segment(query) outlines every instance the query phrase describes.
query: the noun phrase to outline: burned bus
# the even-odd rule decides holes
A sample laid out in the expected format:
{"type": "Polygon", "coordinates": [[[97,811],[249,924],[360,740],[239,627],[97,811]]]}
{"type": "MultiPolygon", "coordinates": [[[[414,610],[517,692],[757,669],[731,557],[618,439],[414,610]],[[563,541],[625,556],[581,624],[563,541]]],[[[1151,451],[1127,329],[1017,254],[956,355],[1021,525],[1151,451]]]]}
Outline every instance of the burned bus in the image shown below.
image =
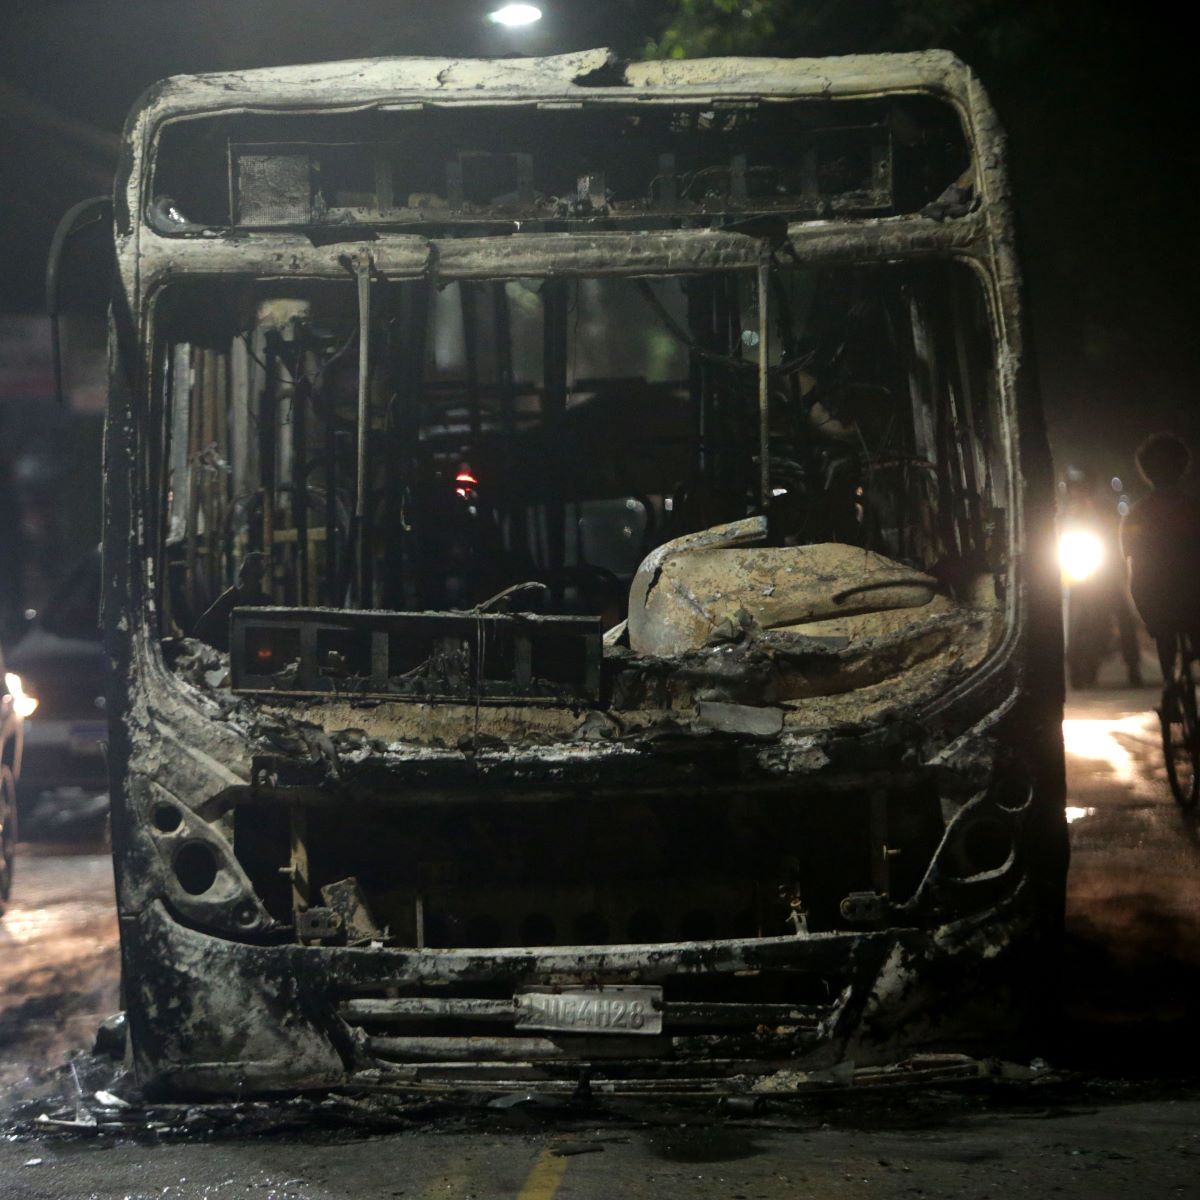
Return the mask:
{"type": "Polygon", "coordinates": [[[380,1081],[423,1086],[785,1089],[822,1065],[880,1063],[912,1047],[995,1045],[1044,1001],[1042,963],[1060,916],[1065,855],[1050,477],[1021,304],[1001,132],[976,78],[949,54],[624,63],[599,51],[528,60],[383,59],[173,78],[149,90],[130,117],[112,206],[118,268],[106,450],[104,626],[114,669],[109,750],[125,999],[138,1075],[161,1094],[240,1094],[380,1081]]]}

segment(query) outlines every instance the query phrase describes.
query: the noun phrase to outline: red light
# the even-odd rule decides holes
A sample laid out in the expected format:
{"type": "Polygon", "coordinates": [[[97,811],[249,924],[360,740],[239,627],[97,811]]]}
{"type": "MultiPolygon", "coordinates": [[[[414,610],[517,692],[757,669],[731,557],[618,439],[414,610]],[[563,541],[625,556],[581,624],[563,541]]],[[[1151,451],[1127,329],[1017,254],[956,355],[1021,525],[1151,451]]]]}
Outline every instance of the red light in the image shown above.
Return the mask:
{"type": "Polygon", "coordinates": [[[455,481],[460,484],[478,485],[478,479],[468,470],[460,470],[455,477],[455,481]]]}
{"type": "Polygon", "coordinates": [[[259,661],[270,661],[273,657],[273,649],[269,646],[264,645],[257,648],[255,655],[259,661]]]}

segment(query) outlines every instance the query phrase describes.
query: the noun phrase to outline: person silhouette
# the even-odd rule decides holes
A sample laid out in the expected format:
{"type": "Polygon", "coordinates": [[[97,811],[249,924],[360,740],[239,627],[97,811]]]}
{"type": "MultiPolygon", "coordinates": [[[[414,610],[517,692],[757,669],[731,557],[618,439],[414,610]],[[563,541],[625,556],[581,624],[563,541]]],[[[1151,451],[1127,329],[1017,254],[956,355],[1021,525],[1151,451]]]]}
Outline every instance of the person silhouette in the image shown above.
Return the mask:
{"type": "Polygon", "coordinates": [[[1182,638],[1200,649],[1200,504],[1180,487],[1192,460],[1187,444],[1171,433],[1158,433],[1146,439],[1135,454],[1139,472],[1152,490],[1134,504],[1123,520],[1120,533],[1122,554],[1129,564],[1130,589],[1134,604],[1156,645],[1164,682],[1173,676],[1176,652],[1182,638]]]}

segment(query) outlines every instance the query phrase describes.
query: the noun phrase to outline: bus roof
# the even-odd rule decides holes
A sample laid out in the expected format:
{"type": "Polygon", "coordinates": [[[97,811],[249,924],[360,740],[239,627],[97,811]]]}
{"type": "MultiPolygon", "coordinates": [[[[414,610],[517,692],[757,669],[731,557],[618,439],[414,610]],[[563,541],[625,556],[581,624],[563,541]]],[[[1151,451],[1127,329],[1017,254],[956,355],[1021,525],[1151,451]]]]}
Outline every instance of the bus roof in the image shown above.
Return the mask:
{"type": "MultiPolygon", "coordinates": [[[[948,51],[810,58],[729,57],[623,62],[610,50],[600,48],[549,57],[485,59],[471,58],[389,57],[172,77],[150,87],[131,110],[114,190],[114,215],[119,257],[130,294],[153,287],[157,272],[138,269],[142,183],[152,168],[158,134],[165,122],[242,113],[275,114],[363,113],[435,107],[526,105],[550,108],[579,108],[588,104],[687,105],[778,99],[851,100],[917,93],[941,98],[959,112],[976,167],[976,190],[985,203],[971,222],[945,229],[922,217],[917,240],[970,242],[984,224],[992,230],[991,252],[1004,259],[1002,274],[1015,280],[1017,271],[1009,253],[1007,188],[1003,168],[1002,133],[985,92],[970,68],[948,51]]],[[[183,271],[200,256],[211,271],[222,254],[244,261],[250,244],[213,238],[196,247],[181,239],[155,249],[155,265],[162,271],[183,271]]],[[[271,238],[300,255],[320,255],[297,230],[259,236],[259,251],[271,238]]],[[[424,237],[410,232],[388,244],[424,263],[428,250],[424,237]]],[[[674,245],[695,236],[708,249],[722,238],[741,238],[730,233],[675,231],[667,241],[674,245]]],[[[465,245],[456,241],[439,260],[445,272],[465,245]]],[[[812,237],[846,236],[845,231],[812,227],[812,237]]],[[[874,236],[874,223],[856,227],[863,236],[874,236]]],[[[889,236],[895,224],[879,226],[879,236],[889,236]]],[[[620,252],[606,242],[608,257],[620,252]]]]}
{"type": "Polygon", "coordinates": [[[652,101],[657,98],[767,96],[855,97],[907,91],[937,92],[967,103],[972,73],[951,53],[943,51],[816,58],[733,57],[622,62],[604,48],[548,57],[487,59],[416,57],[388,57],[171,77],[150,87],[134,106],[130,123],[145,130],[175,116],[249,108],[282,110],[384,106],[405,101],[479,103],[546,99],[627,98],[652,101]]]}

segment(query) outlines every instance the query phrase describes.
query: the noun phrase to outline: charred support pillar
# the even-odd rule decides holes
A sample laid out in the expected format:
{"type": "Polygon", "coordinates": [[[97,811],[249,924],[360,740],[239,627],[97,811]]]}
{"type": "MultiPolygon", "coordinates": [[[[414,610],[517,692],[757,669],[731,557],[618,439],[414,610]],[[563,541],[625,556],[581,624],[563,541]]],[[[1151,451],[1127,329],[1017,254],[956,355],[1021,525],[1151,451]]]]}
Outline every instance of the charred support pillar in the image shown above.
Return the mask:
{"type": "Polygon", "coordinates": [[[972,353],[968,331],[973,310],[973,294],[967,285],[972,281],[966,271],[953,264],[948,271],[950,287],[948,302],[943,297],[944,319],[955,348],[955,383],[952,399],[956,398],[953,429],[965,488],[963,496],[968,523],[966,543],[975,552],[987,544],[985,504],[990,507],[992,488],[987,476],[986,439],[980,436],[976,410],[984,393],[977,373],[983,356],[972,353]]]}
{"type": "MultiPolygon", "coordinates": [[[[710,409],[711,419],[709,439],[714,483],[724,503],[736,494],[739,505],[751,488],[758,490],[757,480],[752,475],[757,440],[746,417],[741,390],[726,368],[714,370],[711,379],[710,409]]],[[[713,277],[712,348],[716,354],[734,359],[743,358],[741,299],[744,280],[734,272],[713,277]]]]}
{"type": "MultiPolygon", "coordinates": [[[[492,283],[493,323],[497,379],[501,425],[504,442],[504,462],[516,462],[516,394],[512,359],[511,326],[507,287],[503,280],[492,283]]],[[[519,554],[522,560],[528,555],[528,537],[524,507],[513,503],[513,489],[511,480],[506,474],[501,498],[503,513],[508,522],[509,554],[519,554]]]]}
{"type": "Polygon", "coordinates": [[[560,608],[563,597],[563,570],[565,563],[565,526],[564,473],[557,453],[560,446],[566,409],[567,387],[568,294],[566,280],[549,278],[543,285],[542,294],[544,313],[544,382],[543,419],[547,446],[552,449],[547,462],[548,499],[545,506],[547,546],[553,598],[556,608],[560,608]]]}
{"type": "Polygon", "coordinates": [[[708,348],[711,341],[712,303],[711,281],[705,276],[696,276],[689,279],[686,285],[688,310],[688,329],[692,344],[689,360],[689,392],[696,432],[696,468],[701,479],[707,484],[710,467],[710,453],[708,445],[711,423],[709,394],[711,390],[708,367],[699,351],[701,347],[708,348]]]}
{"type": "Polygon", "coordinates": [[[200,487],[200,474],[201,466],[199,458],[201,412],[200,381],[203,369],[202,351],[193,346],[191,364],[195,382],[189,392],[187,455],[189,467],[187,478],[187,532],[185,570],[185,595],[187,604],[193,618],[203,612],[206,604],[202,597],[197,578],[198,562],[200,487]]]}
{"type": "Polygon", "coordinates": [[[770,322],[769,317],[770,273],[768,260],[759,263],[757,285],[758,313],[758,391],[759,425],[760,498],[763,511],[768,511],[771,499],[769,449],[770,420],[769,407],[769,344],[770,322]]]}
{"type": "Polygon", "coordinates": [[[297,548],[296,569],[297,601],[302,607],[310,602],[309,578],[310,566],[307,471],[308,463],[307,434],[307,411],[310,387],[303,373],[302,352],[298,352],[293,394],[292,417],[292,499],[297,548]]]}
{"type": "Polygon", "coordinates": [[[477,453],[481,431],[480,388],[479,384],[478,353],[479,326],[476,299],[476,284],[463,280],[459,285],[464,346],[469,424],[472,442],[472,453],[477,453]]]}
{"type": "Polygon", "coordinates": [[[259,399],[258,423],[260,476],[262,485],[262,548],[267,557],[268,570],[265,586],[269,595],[273,594],[275,540],[274,535],[274,522],[277,482],[277,448],[278,430],[277,413],[279,380],[279,363],[277,350],[272,339],[268,339],[265,349],[266,354],[264,386],[259,399]]]}
{"type": "Polygon", "coordinates": [[[371,542],[367,509],[368,483],[370,347],[371,303],[370,284],[371,257],[365,253],[352,259],[352,266],[356,276],[359,326],[359,354],[357,414],[355,529],[356,604],[360,607],[371,607],[371,542]]]}
{"type": "MultiPolygon", "coordinates": [[[[412,305],[406,337],[406,389],[402,399],[404,411],[400,427],[405,441],[404,454],[405,470],[403,482],[406,501],[420,491],[420,477],[423,464],[419,440],[420,428],[425,418],[426,398],[424,387],[425,358],[434,302],[434,285],[429,279],[416,283],[411,294],[412,305]]],[[[413,608],[421,606],[428,591],[431,559],[429,530],[422,524],[417,527],[415,537],[411,536],[406,503],[400,527],[405,551],[405,602],[413,608]]]]}
{"type": "Polygon", "coordinates": [[[339,581],[341,577],[340,558],[343,551],[337,517],[337,490],[338,486],[336,417],[331,402],[328,402],[328,411],[325,417],[324,440],[325,530],[325,558],[326,570],[324,603],[336,607],[342,605],[343,597],[339,595],[339,581]]]}
{"type": "Polygon", "coordinates": [[[387,436],[390,456],[385,481],[388,514],[385,531],[386,576],[383,606],[411,610],[426,602],[421,543],[427,535],[413,504],[421,470],[419,433],[424,407],[423,386],[432,285],[427,279],[398,284],[388,291],[387,321],[390,332],[389,346],[391,386],[394,390],[390,405],[387,436]]]}

